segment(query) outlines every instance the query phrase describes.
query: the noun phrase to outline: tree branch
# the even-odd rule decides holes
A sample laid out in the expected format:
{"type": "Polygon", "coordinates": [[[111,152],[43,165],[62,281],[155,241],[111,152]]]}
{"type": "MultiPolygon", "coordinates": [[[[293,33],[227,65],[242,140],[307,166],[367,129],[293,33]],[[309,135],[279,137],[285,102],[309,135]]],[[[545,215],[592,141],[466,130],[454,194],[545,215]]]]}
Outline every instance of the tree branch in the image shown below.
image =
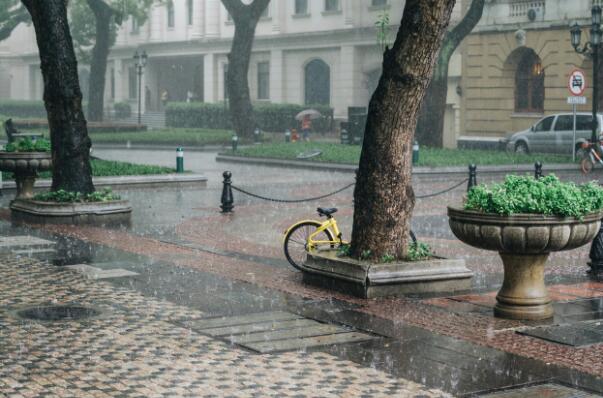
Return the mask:
{"type": "Polygon", "coordinates": [[[242,0],[221,0],[223,4],[231,16],[235,21],[239,19],[241,15],[249,15],[253,21],[257,21],[260,17],[270,2],[270,0],[254,0],[249,4],[245,4],[240,1],[242,0]]]}
{"type": "Polygon", "coordinates": [[[453,51],[474,28],[482,17],[485,1],[486,0],[473,0],[469,9],[462,20],[450,31],[447,34],[445,38],[445,43],[453,47],[453,51]]]}
{"type": "Polygon", "coordinates": [[[14,10],[8,13],[7,19],[0,24],[0,41],[7,39],[11,34],[14,29],[21,23],[24,23],[30,21],[30,16],[24,6],[19,6],[14,10]]]}

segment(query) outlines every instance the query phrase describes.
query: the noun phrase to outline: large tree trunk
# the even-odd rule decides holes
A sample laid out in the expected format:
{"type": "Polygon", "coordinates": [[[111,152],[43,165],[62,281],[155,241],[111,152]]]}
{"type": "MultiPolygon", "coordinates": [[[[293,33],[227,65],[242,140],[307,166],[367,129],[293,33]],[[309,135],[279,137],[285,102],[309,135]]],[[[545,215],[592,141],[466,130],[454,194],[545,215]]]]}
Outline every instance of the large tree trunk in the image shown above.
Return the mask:
{"type": "Polygon", "coordinates": [[[407,0],[399,31],[392,49],[386,50],[383,63],[383,72],[376,90],[371,99],[354,195],[354,214],[351,251],[352,256],[379,260],[385,255],[391,255],[398,259],[406,258],[410,219],[415,200],[411,182],[411,159],[412,143],[419,110],[426,89],[432,76],[437,54],[449,21],[455,0],[407,0]]]}
{"type": "Polygon", "coordinates": [[[463,19],[446,35],[441,48],[432,80],[426,94],[422,105],[415,135],[420,144],[435,147],[443,147],[444,122],[448,84],[448,72],[450,59],[456,49],[462,41],[473,29],[477,24],[481,18],[483,11],[485,0],[473,0],[469,9],[463,19]]]}
{"type": "Polygon", "coordinates": [[[92,52],[88,99],[88,120],[93,121],[103,121],[104,105],[105,78],[110,45],[111,26],[113,14],[113,9],[102,0],[87,0],[88,4],[95,16],[96,33],[94,46],[92,52]]]}
{"type": "Polygon", "coordinates": [[[78,81],[77,64],[68,24],[65,0],[21,0],[31,15],[35,28],[44,83],[44,101],[47,112],[52,144],[53,172],[52,190],[63,190],[89,193],[94,191],[89,160],[89,150],[91,145],[81,104],[82,96],[78,81]]]}
{"type": "Polygon", "coordinates": [[[257,23],[262,13],[271,0],[254,0],[250,5],[245,5],[239,0],[221,0],[232,17],[235,27],[235,31],[231,49],[228,58],[227,87],[231,118],[237,135],[245,137],[252,137],[256,124],[251,103],[248,80],[248,72],[251,52],[257,23]]]}

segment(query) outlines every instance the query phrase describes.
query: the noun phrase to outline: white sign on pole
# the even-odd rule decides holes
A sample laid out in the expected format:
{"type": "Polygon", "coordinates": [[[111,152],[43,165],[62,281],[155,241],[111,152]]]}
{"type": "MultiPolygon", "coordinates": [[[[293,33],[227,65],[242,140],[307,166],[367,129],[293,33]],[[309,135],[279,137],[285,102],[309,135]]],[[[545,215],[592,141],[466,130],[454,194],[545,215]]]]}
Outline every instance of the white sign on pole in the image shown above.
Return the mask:
{"type": "Polygon", "coordinates": [[[568,84],[568,88],[570,92],[573,96],[581,96],[584,92],[586,88],[586,79],[584,71],[579,69],[575,69],[569,74],[568,84]]]}
{"type": "Polygon", "coordinates": [[[568,97],[567,98],[567,103],[571,105],[583,105],[587,103],[587,101],[586,97],[580,96],[570,96],[568,97]]]}

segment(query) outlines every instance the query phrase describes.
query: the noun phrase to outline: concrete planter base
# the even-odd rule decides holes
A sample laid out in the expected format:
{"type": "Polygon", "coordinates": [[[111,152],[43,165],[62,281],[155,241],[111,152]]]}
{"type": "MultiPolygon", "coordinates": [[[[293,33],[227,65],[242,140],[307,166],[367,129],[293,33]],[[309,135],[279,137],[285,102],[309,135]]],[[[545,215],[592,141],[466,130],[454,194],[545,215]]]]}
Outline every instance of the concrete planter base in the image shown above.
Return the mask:
{"type": "Polygon", "coordinates": [[[12,201],[10,205],[12,221],[18,223],[53,224],[92,225],[104,226],[119,225],[129,226],[130,222],[132,209],[127,200],[121,200],[102,202],[78,203],[68,203],[46,202],[24,199],[17,199],[12,201]]]}
{"type": "Polygon", "coordinates": [[[473,272],[466,268],[464,260],[460,259],[437,259],[413,262],[398,262],[379,264],[368,263],[348,258],[337,257],[337,251],[330,250],[317,253],[309,253],[306,262],[302,265],[303,281],[309,284],[322,287],[363,298],[373,298],[391,296],[401,296],[409,294],[436,292],[449,292],[470,289],[473,272]]]}

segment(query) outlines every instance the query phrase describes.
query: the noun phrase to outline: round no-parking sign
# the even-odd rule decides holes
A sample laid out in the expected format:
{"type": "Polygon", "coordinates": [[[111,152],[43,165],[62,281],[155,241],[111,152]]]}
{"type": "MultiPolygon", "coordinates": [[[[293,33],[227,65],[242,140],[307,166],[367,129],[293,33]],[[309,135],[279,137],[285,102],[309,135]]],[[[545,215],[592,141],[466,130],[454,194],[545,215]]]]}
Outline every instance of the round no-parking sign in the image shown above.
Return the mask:
{"type": "Polygon", "coordinates": [[[578,69],[574,69],[569,76],[568,84],[568,88],[571,94],[575,96],[581,96],[584,92],[586,88],[586,80],[584,71],[578,69]]]}

